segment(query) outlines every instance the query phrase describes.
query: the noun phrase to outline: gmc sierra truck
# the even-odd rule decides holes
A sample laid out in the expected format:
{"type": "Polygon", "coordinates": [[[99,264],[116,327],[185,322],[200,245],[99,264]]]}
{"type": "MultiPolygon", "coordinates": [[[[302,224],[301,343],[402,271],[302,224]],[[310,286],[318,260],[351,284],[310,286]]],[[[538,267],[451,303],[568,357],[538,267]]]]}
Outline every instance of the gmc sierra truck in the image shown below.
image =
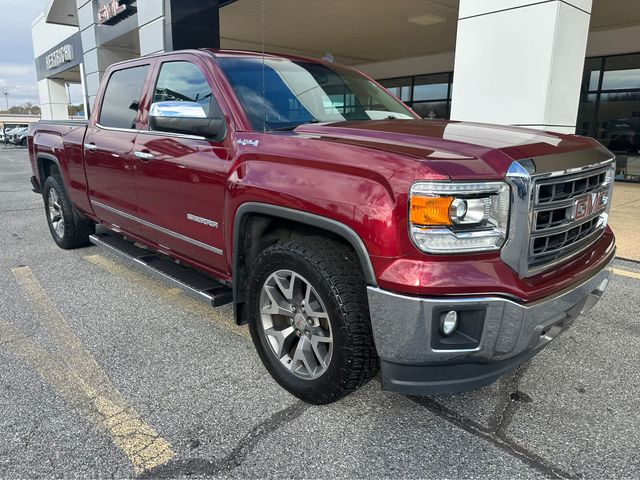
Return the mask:
{"type": "Polygon", "coordinates": [[[409,394],[453,393],[484,386],[531,358],[597,302],[608,283],[616,243],[607,222],[615,168],[614,155],[593,139],[504,126],[424,120],[368,76],[335,63],[290,56],[202,49],[149,56],[113,65],[105,72],[89,122],[43,121],[32,127],[28,140],[34,192],[42,194],[49,228],[55,242],[65,250],[97,243],[215,305],[233,302],[236,323],[248,324],[255,347],[266,369],[281,386],[307,402],[322,404],[338,400],[369,381],[380,368],[383,389],[409,394]]]}

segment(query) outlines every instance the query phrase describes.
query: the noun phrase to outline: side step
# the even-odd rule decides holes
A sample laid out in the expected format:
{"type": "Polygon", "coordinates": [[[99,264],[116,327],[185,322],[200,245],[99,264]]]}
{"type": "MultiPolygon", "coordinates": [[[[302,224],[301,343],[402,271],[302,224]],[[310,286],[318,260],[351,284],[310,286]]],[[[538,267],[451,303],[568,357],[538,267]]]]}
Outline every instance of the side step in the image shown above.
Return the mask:
{"type": "Polygon", "coordinates": [[[90,236],[90,241],[97,246],[105,247],[125,260],[127,264],[183,290],[193,298],[209,303],[215,307],[221,306],[232,302],[233,298],[232,290],[210,277],[193,269],[174,262],[163,256],[142,248],[118,235],[112,232],[101,232],[90,236]]]}

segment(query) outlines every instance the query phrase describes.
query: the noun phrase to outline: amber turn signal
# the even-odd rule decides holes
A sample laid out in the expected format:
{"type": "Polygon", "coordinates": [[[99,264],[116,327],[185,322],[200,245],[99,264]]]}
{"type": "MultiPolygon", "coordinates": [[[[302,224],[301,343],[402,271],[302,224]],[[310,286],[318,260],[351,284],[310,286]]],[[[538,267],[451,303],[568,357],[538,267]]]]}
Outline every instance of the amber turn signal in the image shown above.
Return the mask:
{"type": "Polygon", "coordinates": [[[455,197],[447,196],[435,196],[431,197],[425,196],[412,196],[410,206],[410,219],[413,224],[422,225],[452,225],[452,223],[449,212],[455,197]]]}

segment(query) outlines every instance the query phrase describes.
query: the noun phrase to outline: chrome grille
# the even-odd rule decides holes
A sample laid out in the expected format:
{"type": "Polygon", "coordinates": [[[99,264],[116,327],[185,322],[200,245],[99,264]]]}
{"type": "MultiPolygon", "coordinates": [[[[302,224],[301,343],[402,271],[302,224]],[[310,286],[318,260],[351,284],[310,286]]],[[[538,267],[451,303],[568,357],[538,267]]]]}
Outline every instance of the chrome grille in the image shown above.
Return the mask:
{"type": "Polygon", "coordinates": [[[610,191],[610,184],[612,180],[608,175],[611,165],[603,166],[573,174],[569,174],[555,177],[533,177],[534,191],[532,206],[531,234],[528,249],[528,271],[533,273],[562,261],[580,252],[599,238],[606,226],[610,191]]]}
{"type": "Polygon", "coordinates": [[[536,203],[541,204],[550,203],[576,197],[596,190],[602,187],[606,178],[606,171],[587,175],[572,179],[561,179],[538,185],[536,203]]]}

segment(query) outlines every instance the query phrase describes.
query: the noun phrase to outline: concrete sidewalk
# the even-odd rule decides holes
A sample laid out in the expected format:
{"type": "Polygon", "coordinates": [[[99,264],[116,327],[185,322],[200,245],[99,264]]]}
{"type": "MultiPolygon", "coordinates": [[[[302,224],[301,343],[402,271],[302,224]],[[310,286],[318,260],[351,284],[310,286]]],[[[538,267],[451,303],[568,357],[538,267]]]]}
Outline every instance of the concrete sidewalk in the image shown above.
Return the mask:
{"type": "Polygon", "coordinates": [[[617,242],[617,256],[622,258],[640,261],[640,184],[632,183],[616,182],[614,188],[609,222],[616,236],[617,242]]]}

